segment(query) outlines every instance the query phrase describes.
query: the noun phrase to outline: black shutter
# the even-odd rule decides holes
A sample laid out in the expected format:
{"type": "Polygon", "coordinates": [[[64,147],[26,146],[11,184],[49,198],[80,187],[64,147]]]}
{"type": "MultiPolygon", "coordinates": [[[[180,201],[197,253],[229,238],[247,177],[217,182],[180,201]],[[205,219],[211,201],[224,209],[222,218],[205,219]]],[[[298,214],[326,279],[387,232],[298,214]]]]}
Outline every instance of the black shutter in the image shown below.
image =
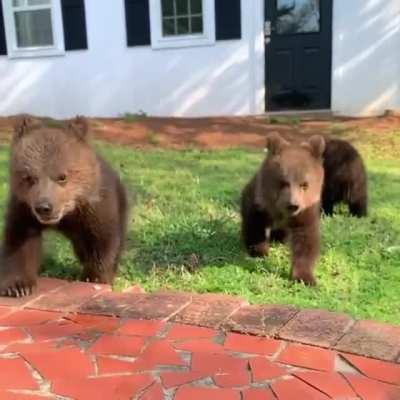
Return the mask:
{"type": "Polygon", "coordinates": [[[4,17],[2,7],[2,1],[0,0],[0,55],[6,55],[7,53],[7,47],[6,43],[5,30],[4,17]]]}
{"type": "Polygon", "coordinates": [[[151,41],[150,30],[150,21],[149,4],[149,0],[125,0],[126,29],[127,31],[127,46],[133,46],[150,45],[151,41]]]}
{"type": "Polygon", "coordinates": [[[216,39],[218,40],[241,39],[241,0],[215,0],[215,8],[216,30],[216,39]]]}
{"type": "Polygon", "coordinates": [[[84,0],[62,0],[62,9],[64,33],[65,50],[79,50],[88,48],[87,41],[86,21],[84,0]]]}

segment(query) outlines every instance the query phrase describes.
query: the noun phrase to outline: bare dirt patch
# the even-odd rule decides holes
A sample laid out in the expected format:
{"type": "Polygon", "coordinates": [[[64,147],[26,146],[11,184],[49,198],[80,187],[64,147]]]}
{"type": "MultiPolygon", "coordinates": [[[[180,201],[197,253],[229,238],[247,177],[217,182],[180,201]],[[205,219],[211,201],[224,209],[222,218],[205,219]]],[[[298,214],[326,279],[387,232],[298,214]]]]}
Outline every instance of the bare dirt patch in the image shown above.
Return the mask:
{"type": "MultiPolygon", "coordinates": [[[[200,118],[162,118],[139,116],[135,118],[90,118],[91,129],[95,137],[114,143],[142,148],[155,147],[181,149],[193,147],[198,147],[208,149],[218,149],[242,147],[257,148],[264,146],[266,133],[276,131],[289,138],[301,138],[316,134],[331,135],[353,140],[360,140],[360,132],[367,132],[379,136],[379,141],[385,141],[385,134],[391,133],[396,130],[400,130],[400,119],[398,115],[391,114],[382,117],[354,119],[347,118],[313,119],[304,118],[300,119],[256,117],[200,118]]],[[[0,140],[3,141],[9,138],[12,132],[14,117],[0,118],[0,140]]],[[[61,122],[48,118],[41,118],[45,123],[51,126],[59,126],[61,122]]]]}

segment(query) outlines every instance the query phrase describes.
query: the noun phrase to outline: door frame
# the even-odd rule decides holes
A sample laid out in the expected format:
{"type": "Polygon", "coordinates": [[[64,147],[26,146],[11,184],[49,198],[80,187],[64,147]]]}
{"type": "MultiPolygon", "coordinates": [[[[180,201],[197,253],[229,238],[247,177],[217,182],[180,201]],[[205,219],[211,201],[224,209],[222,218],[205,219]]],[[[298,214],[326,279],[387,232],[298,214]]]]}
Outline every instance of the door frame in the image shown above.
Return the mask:
{"type": "MultiPolygon", "coordinates": [[[[265,95],[264,104],[265,112],[281,112],[279,111],[273,111],[270,109],[269,98],[269,90],[272,86],[271,65],[269,61],[270,57],[270,48],[266,42],[265,29],[265,23],[267,20],[271,20],[270,9],[267,3],[278,0],[263,0],[263,6],[264,14],[262,31],[263,31],[264,50],[265,66],[264,65],[265,73],[265,95]]],[[[334,0],[319,0],[322,2],[330,1],[328,9],[328,17],[331,21],[328,29],[323,33],[329,35],[328,42],[330,43],[329,60],[329,91],[328,95],[329,101],[329,106],[327,110],[331,110],[332,104],[332,88],[333,84],[332,80],[333,76],[333,70],[332,72],[333,64],[332,60],[333,58],[333,12],[334,0]]],[[[302,112],[303,110],[282,110],[282,112],[302,112]]],[[[314,109],[306,110],[311,112],[325,109],[314,109]]],[[[322,14],[321,16],[321,26],[323,22],[322,14]]],[[[303,33],[302,35],[307,35],[307,33],[303,33]]]]}

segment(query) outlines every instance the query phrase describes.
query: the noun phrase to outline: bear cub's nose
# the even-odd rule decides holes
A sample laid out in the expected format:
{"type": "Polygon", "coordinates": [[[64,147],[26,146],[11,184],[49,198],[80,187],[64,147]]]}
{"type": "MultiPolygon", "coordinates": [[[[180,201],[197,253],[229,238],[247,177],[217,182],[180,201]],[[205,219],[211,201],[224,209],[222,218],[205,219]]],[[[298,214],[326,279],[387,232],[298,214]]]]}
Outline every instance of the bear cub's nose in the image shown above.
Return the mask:
{"type": "Polygon", "coordinates": [[[47,201],[41,201],[35,206],[35,210],[39,215],[43,216],[47,216],[52,213],[53,208],[51,204],[47,201]]]}
{"type": "Polygon", "coordinates": [[[289,212],[294,213],[297,211],[298,211],[299,207],[298,205],[294,204],[290,204],[287,208],[289,212]]]}

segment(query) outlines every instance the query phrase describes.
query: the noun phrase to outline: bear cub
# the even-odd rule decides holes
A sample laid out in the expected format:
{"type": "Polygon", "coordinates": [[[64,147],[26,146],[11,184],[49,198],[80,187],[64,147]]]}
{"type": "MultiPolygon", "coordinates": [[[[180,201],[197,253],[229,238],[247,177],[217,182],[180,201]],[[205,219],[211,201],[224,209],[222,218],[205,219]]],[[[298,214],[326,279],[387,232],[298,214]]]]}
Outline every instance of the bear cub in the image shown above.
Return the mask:
{"type": "Polygon", "coordinates": [[[88,124],[84,118],[78,117],[60,129],[44,127],[27,117],[22,117],[17,124],[11,146],[10,173],[10,192],[0,259],[0,295],[20,297],[31,294],[36,285],[41,262],[42,232],[47,229],[54,229],[65,235],[72,243],[76,255],[83,267],[82,279],[86,281],[105,283],[111,283],[116,273],[120,255],[125,242],[128,211],[128,204],[126,191],[117,174],[95,151],[88,142],[88,124]]]}
{"type": "Polygon", "coordinates": [[[359,153],[349,142],[338,139],[329,139],[326,143],[326,148],[324,154],[324,164],[325,178],[322,197],[322,210],[327,215],[332,215],[333,211],[335,205],[341,202],[345,203],[348,207],[350,214],[357,217],[363,217],[367,215],[368,208],[367,177],[367,173],[362,159],[359,153]]]}
{"type": "Polygon", "coordinates": [[[315,285],[314,268],[320,252],[320,200],[324,176],[322,156],[325,148],[324,139],[320,136],[314,136],[302,143],[290,143],[277,134],[271,134],[267,139],[267,145],[268,153],[259,170],[243,190],[241,198],[242,238],[249,254],[254,257],[263,257],[268,255],[270,240],[283,240],[287,237],[290,241],[292,264],[291,278],[309,285],[315,285]]]}

